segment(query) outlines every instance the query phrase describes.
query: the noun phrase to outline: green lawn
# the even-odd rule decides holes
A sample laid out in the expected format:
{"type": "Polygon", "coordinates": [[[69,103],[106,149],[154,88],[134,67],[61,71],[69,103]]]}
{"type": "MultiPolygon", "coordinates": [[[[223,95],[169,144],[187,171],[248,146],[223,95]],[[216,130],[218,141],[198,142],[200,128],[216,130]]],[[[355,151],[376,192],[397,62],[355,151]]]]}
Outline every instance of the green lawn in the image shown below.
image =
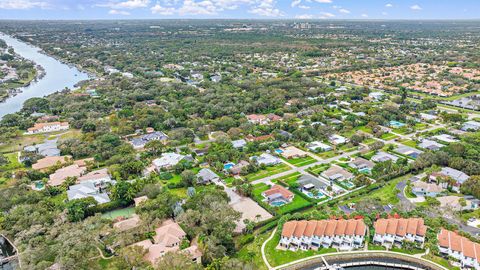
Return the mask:
{"type": "Polygon", "coordinates": [[[455,270],[460,270],[460,268],[458,267],[454,267],[453,264],[452,266],[448,260],[434,255],[430,253],[431,254],[426,255],[421,258],[423,258],[436,263],[448,269],[455,270]]]}
{"type": "Polygon", "coordinates": [[[277,250],[276,247],[279,244],[280,236],[278,232],[265,246],[265,251],[267,259],[272,266],[276,266],[291,262],[297,260],[316,255],[329,253],[336,252],[336,249],[332,248],[323,248],[317,251],[312,250],[304,251],[277,250]]]}
{"type": "Polygon", "coordinates": [[[296,182],[296,181],[301,175],[301,173],[297,172],[290,174],[285,176],[274,179],[270,182],[277,183],[278,181],[282,181],[290,185],[291,183],[296,182]]]}
{"type": "Polygon", "coordinates": [[[364,140],[363,143],[369,145],[377,141],[378,140],[376,140],[372,138],[368,138],[364,140]]]}
{"type": "Polygon", "coordinates": [[[5,156],[8,160],[9,162],[8,164],[1,167],[0,168],[0,172],[3,171],[8,171],[17,169],[25,167],[23,165],[23,164],[18,161],[18,155],[16,152],[14,153],[5,154],[5,156]]]}
{"type": "Polygon", "coordinates": [[[112,220],[118,217],[130,218],[135,212],[135,208],[133,207],[129,207],[127,208],[119,209],[110,211],[103,214],[102,215],[103,218],[110,219],[112,220]]]}
{"type": "Polygon", "coordinates": [[[289,166],[283,163],[274,166],[268,167],[266,169],[258,171],[254,173],[249,174],[243,177],[244,178],[249,181],[252,181],[264,178],[273,175],[283,172],[287,171],[291,168],[289,166]]]}
{"type": "Polygon", "coordinates": [[[404,127],[398,128],[393,129],[392,132],[403,135],[407,134],[412,133],[411,129],[409,127],[405,126],[404,127]]]}
{"type": "Polygon", "coordinates": [[[308,169],[309,172],[313,172],[313,173],[318,175],[322,173],[322,172],[326,170],[331,166],[328,164],[319,164],[321,165],[317,165],[308,169]]]}
{"type": "Polygon", "coordinates": [[[414,127],[416,131],[417,130],[423,130],[428,128],[428,124],[424,123],[416,123],[414,127]]]}
{"type": "MultiPolygon", "coordinates": [[[[295,194],[293,201],[287,204],[283,205],[279,207],[274,207],[275,211],[279,214],[283,214],[298,209],[305,207],[311,204],[311,203],[302,197],[297,194],[295,194]]],[[[268,185],[264,183],[260,183],[253,186],[253,195],[256,201],[261,201],[265,198],[262,195],[263,192],[269,189],[268,185]]]]}
{"type": "Polygon", "coordinates": [[[36,134],[34,135],[28,135],[20,136],[14,139],[9,143],[2,145],[0,145],[0,153],[9,153],[21,151],[25,146],[42,143],[45,139],[45,135],[40,134],[36,134]]]}
{"type": "Polygon", "coordinates": [[[381,135],[381,139],[386,140],[391,140],[397,138],[398,136],[391,133],[385,133],[381,135]]]}
{"type": "MultiPolygon", "coordinates": [[[[388,183],[381,188],[376,190],[369,193],[368,198],[379,201],[382,205],[393,204],[395,204],[399,202],[397,195],[399,191],[396,187],[397,184],[402,181],[410,178],[411,176],[409,173],[408,175],[402,176],[389,181],[388,183]]],[[[361,197],[355,198],[344,203],[346,204],[352,202],[356,202],[360,200],[365,197],[361,197]]]]}
{"type": "Polygon", "coordinates": [[[418,248],[406,249],[394,247],[389,251],[396,252],[397,252],[411,255],[424,253],[426,251],[418,248]]]}
{"type": "Polygon", "coordinates": [[[385,250],[387,249],[383,246],[370,244],[368,246],[368,250],[385,250]]]}
{"type": "Polygon", "coordinates": [[[409,146],[415,148],[417,147],[417,143],[415,141],[407,139],[403,139],[405,140],[400,140],[399,142],[407,146],[409,146]]]}
{"type": "Polygon", "coordinates": [[[309,156],[307,156],[303,158],[285,159],[288,163],[289,163],[297,167],[300,167],[308,165],[316,162],[317,161],[313,158],[309,156]]]}
{"type": "Polygon", "coordinates": [[[346,144],[342,145],[339,149],[344,152],[349,152],[357,150],[359,148],[356,146],[354,146],[350,144],[346,144]]]}
{"type": "Polygon", "coordinates": [[[263,243],[269,236],[271,232],[269,232],[254,236],[254,241],[242,247],[234,256],[238,259],[245,262],[251,263],[254,265],[254,269],[262,270],[266,270],[267,268],[263,261],[261,253],[261,247],[263,243]]]}
{"type": "Polygon", "coordinates": [[[326,159],[334,157],[338,155],[339,154],[335,153],[332,149],[331,151],[322,152],[317,154],[316,155],[323,159],[326,159]]]}

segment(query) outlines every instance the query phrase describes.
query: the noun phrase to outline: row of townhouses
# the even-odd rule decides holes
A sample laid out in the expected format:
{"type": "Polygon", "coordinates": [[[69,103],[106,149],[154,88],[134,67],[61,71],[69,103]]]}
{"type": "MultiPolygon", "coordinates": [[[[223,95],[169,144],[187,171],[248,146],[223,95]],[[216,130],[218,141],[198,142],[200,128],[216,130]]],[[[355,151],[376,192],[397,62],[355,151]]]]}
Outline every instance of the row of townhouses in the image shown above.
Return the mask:
{"type": "Polygon", "coordinates": [[[382,245],[389,248],[395,245],[400,246],[406,241],[411,242],[417,243],[418,245],[423,246],[427,229],[422,218],[411,218],[407,219],[401,218],[390,218],[386,219],[378,219],[374,224],[375,234],[373,239],[373,243],[382,245]]]}
{"type": "Polygon", "coordinates": [[[343,250],[350,250],[362,247],[366,233],[367,228],[363,220],[349,219],[351,220],[314,220],[308,221],[304,220],[298,221],[289,221],[284,224],[282,231],[280,243],[279,242],[280,247],[295,250],[299,249],[303,250],[333,247],[343,250]]]}
{"type": "Polygon", "coordinates": [[[438,235],[438,242],[439,250],[442,255],[447,256],[454,258],[460,262],[463,268],[473,268],[479,270],[480,268],[480,244],[473,242],[467,238],[459,235],[455,232],[450,231],[442,229],[438,235]]]}

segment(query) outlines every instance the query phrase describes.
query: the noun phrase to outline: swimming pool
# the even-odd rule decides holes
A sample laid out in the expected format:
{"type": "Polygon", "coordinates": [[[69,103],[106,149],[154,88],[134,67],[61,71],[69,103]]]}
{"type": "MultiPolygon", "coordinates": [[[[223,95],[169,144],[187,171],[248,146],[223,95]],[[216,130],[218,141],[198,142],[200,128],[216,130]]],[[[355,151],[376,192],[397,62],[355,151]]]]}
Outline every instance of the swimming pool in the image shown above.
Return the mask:
{"type": "Polygon", "coordinates": [[[391,127],[398,128],[405,126],[405,124],[401,122],[397,121],[392,121],[394,120],[390,121],[390,123],[389,123],[391,127]]]}
{"type": "Polygon", "coordinates": [[[354,187],[356,186],[351,182],[349,181],[344,181],[341,183],[349,189],[353,188],[354,187]]]}
{"type": "Polygon", "coordinates": [[[227,163],[225,164],[224,165],[224,170],[228,170],[232,168],[235,164],[233,163],[227,163]]]}
{"type": "Polygon", "coordinates": [[[45,188],[45,184],[41,181],[36,181],[35,183],[35,187],[37,190],[41,190],[45,188]]]}
{"type": "Polygon", "coordinates": [[[371,173],[371,169],[369,168],[363,168],[358,170],[360,173],[369,174],[371,173]]]}
{"type": "Polygon", "coordinates": [[[317,199],[321,199],[325,197],[325,194],[321,192],[318,192],[317,196],[313,196],[313,193],[308,191],[304,191],[304,195],[305,193],[308,197],[317,199]]]}
{"type": "Polygon", "coordinates": [[[283,152],[284,151],[280,149],[276,149],[275,152],[279,154],[282,154],[283,152]]]}
{"type": "Polygon", "coordinates": [[[276,207],[282,206],[283,205],[287,203],[283,201],[274,201],[269,203],[271,204],[269,205],[276,207]]]}

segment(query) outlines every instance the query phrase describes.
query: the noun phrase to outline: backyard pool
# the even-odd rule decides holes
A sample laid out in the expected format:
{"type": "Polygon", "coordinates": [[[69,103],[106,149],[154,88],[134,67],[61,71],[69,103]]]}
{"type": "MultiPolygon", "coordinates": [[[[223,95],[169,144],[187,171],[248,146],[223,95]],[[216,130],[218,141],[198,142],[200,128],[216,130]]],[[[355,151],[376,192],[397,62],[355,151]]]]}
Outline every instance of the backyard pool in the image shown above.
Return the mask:
{"type": "Polygon", "coordinates": [[[224,170],[228,170],[232,168],[235,164],[230,162],[231,163],[228,163],[224,164],[224,170]]]}
{"type": "Polygon", "coordinates": [[[405,126],[405,124],[401,122],[397,121],[392,121],[394,120],[390,121],[390,123],[389,123],[391,127],[395,128],[399,128],[405,126]]]}
{"type": "Polygon", "coordinates": [[[341,183],[349,189],[351,189],[355,187],[355,186],[352,182],[348,181],[344,181],[341,183]]]}
{"type": "Polygon", "coordinates": [[[283,201],[272,201],[274,202],[270,202],[270,205],[275,207],[279,207],[287,203],[283,201]]]}
{"type": "Polygon", "coordinates": [[[363,168],[358,170],[360,173],[369,174],[371,173],[371,169],[369,168],[363,168]]]}
{"type": "Polygon", "coordinates": [[[275,152],[279,154],[282,154],[283,152],[284,151],[280,149],[276,149],[275,152]]]}
{"type": "Polygon", "coordinates": [[[43,190],[45,188],[45,184],[41,181],[36,181],[35,184],[35,188],[38,190],[43,190]]]}
{"type": "Polygon", "coordinates": [[[325,197],[326,195],[323,193],[319,191],[317,195],[315,196],[313,196],[313,193],[308,191],[304,191],[304,195],[305,193],[308,197],[316,199],[321,199],[325,197]]]}

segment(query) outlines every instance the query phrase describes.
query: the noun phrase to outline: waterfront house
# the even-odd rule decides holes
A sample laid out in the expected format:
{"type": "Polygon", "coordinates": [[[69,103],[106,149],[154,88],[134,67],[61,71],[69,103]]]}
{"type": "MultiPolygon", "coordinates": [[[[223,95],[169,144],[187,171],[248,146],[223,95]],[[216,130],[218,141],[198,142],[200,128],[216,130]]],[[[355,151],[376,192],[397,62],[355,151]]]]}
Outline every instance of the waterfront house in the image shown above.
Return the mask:
{"type": "Polygon", "coordinates": [[[295,251],[296,250],[307,250],[311,249],[316,250],[320,248],[326,248],[333,247],[342,250],[351,250],[363,247],[365,235],[366,235],[367,227],[362,219],[336,220],[312,220],[308,221],[304,220],[296,221],[288,221],[283,225],[279,247],[295,251]]]}
{"type": "Polygon", "coordinates": [[[427,228],[424,224],[424,220],[421,218],[411,218],[407,219],[401,218],[392,218],[384,219],[382,218],[375,221],[374,225],[375,233],[373,241],[376,244],[382,245],[389,248],[395,245],[400,246],[406,241],[412,242],[417,244],[422,247],[425,239],[427,228]]]}

